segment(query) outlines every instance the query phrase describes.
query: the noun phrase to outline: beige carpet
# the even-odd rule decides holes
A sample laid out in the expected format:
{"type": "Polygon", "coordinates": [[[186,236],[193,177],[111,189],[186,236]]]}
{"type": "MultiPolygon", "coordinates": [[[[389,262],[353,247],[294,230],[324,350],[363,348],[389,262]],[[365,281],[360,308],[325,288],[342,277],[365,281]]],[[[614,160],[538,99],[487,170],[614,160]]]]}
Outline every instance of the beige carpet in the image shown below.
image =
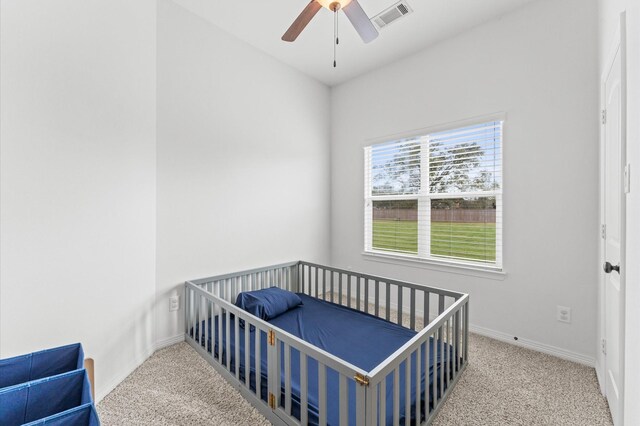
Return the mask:
{"type": "MultiPolygon", "coordinates": [[[[585,425],[612,425],[606,402],[599,392],[594,369],[480,336],[470,335],[470,364],[435,420],[434,425],[585,425]]],[[[250,404],[185,342],[157,352],[112,392],[98,404],[98,411],[103,425],[265,425],[270,424],[250,404]]]]}

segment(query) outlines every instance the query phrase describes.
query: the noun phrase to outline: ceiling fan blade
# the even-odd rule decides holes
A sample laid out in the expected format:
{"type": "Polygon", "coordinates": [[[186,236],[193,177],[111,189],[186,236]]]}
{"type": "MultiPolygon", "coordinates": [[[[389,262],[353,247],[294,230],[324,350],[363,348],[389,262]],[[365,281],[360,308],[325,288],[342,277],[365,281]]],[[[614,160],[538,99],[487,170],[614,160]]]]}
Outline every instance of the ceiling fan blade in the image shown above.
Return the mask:
{"type": "Polygon", "coordinates": [[[369,18],[357,0],[352,0],[349,4],[342,9],[364,42],[368,43],[377,38],[378,32],[374,25],[371,22],[369,18]]]}
{"type": "Polygon", "coordinates": [[[311,1],[302,12],[285,33],[282,37],[282,41],[292,42],[296,40],[296,39],[316,14],[322,7],[320,3],[315,0],[311,0],[311,1]]]}

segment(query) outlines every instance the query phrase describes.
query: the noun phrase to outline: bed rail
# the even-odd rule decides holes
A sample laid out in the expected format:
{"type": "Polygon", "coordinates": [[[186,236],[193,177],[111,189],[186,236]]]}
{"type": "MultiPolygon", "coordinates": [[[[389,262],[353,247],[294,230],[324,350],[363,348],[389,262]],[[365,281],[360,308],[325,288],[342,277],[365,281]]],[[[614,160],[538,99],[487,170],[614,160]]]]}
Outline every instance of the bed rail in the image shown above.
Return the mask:
{"type": "Polygon", "coordinates": [[[186,340],[274,424],[308,425],[308,364],[318,363],[318,416],[312,421],[323,426],[327,424],[327,397],[338,398],[340,425],[383,425],[393,410],[393,425],[415,424],[416,413],[420,413],[420,424],[430,424],[468,363],[468,295],[443,289],[300,261],[190,281],[185,284],[186,340]],[[239,292],[278,287],[342,305],[394,322],[418,332],[413,338],[371,371],[365,371],[233,306],[239,292]],[[300,368],[300,398],[294,398],[291,387],[292,368],[300,368]],[[339,395],[327,395],[327,374],[338,375],[339,395]],[[393,404],[385,404],[387,379],[393,383],[393,404]],[[424,372],[428,380],[430,371],[436,379],[427,387],[420,379],[424,372]],[[401,395],[422,395],[412,404],[411,397],[404,397],[404,407],[400,406],[401,395]],[[404,389],[399,388],[400,374],[404,374],[404,389]],[[355,406],[355,416],[350,416],[349,405],[355,406]],[[247,348],[242,360],[240,346],[247,348]],[[218,348],[216,342],[224,342],[223,348],[218,348]],[[440,359],[436,364],[430,359],[440,359]]]}

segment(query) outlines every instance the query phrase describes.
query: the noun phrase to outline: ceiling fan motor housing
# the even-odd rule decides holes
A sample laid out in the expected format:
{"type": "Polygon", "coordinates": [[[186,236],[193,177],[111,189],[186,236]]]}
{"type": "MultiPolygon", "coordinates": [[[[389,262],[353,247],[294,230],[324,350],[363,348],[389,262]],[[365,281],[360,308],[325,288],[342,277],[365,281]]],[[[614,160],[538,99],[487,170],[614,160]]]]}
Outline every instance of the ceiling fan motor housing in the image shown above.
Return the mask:
{"type": "Polygon", "coordinates": [[[332,11],[334,11],[334,4],[338,3],[339,6],[338,9],[342,9],[349,4],[353,0],[314,0],[316,1],[323,7],[328,9],[332,11]]]}

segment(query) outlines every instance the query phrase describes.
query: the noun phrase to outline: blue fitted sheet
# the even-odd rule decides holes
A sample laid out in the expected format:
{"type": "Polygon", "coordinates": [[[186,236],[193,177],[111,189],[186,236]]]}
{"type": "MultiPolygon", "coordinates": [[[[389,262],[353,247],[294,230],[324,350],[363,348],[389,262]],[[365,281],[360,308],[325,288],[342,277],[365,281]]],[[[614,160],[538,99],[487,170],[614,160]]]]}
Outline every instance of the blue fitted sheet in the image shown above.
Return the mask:
{"type": "MultiPolygon", "coordinates": [[[[366,371],[372,370],[415,335],[414,331],[371,315],[298,293],[304,304],[292,309],[268,322],[366,371]]],[[[437,345],[437,356],[430,355],[428,377],[422,368],[421,387],[421,422],[425,417],[425,381],[427,377],[430,388],[429,406],[432,407],[434,370],[435,365],[437,394],[440,396],[444,389],[440,389],[439,367],[442,360],[441,347],[437,345]]],[[[339,381],[337,372],[327,368],[327,424],[339,425],[339,381]]],[[[308,417],[310,425],[318,425],[318,366],[315,360],[308,358],[308,417]]],[[[292,413],[296,418],[300,419],[300,383],[299,352],[292,348],[291,356],[292,413]]],[[[267,334],[261,331],[261,382],[260,397],[267,401],[267,334]]],[[[219,349],[218,323],[219,317],[215,315],[213,324],[214,346],[214,357],[219,358],[222,353],[222,362],[226,364],[226,317],[222,318],[222,352],[219,349]]],[[[393,424],[393,373],[386,378],[386,424],[393,424]]],[[[251,389],[255,392],[255,334],[256,330],[251,329],[249,380],[251,389]]],[[[399,374],[400,402],[399,407],[401,424],[405,417],[405,364],[402,363],[399,374]]],[[[411,423],[415,424],[416,415],[415,410],[415,371],[416,357],[414,353],[411,362],[411,423]]],[[[239,379],[245,383],[245,362],[244,327],[239,327],[240,355],[239,379]]],[[[230,315],[230,331],[231,371],[235,371],[235,317],[230,315]]],[[[349,381],[349,424],[355,423],[355,382],[349,381]]],[[[204,344],[204,320],[201,328],[196,324],[196,339],[204,344]]],[[[211,317],[208,321],[207,351],[211,352],[211,317]]],[[[450,359],[453,371],[455,355],[449,346],[450,359]]],[[[425,348],[423,344],[421,366],[425,366],[425,348]]],[[[281,378],[282,392],[284,396],[284,374],[281,378]]],[[[280,362],[284,367],[284,354],[280,362]]],[[[428,344],[433,345],[432,338],[428,344]]]]}

